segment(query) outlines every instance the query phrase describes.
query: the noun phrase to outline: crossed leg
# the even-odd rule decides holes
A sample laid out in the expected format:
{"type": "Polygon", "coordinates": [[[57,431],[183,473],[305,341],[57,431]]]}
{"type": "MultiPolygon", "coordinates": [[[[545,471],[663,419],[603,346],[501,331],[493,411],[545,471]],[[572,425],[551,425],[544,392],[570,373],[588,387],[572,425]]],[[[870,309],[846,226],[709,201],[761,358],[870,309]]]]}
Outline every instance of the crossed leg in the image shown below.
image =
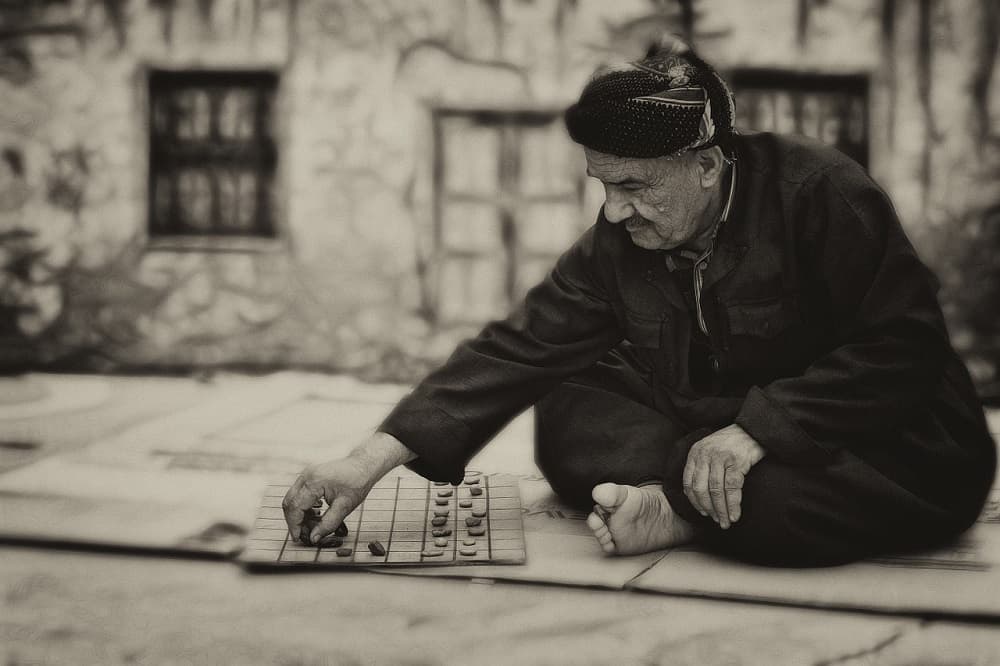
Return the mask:
{"type": "Polygon", "coordinates": [[[594,508],[587,524],[608,554],[635,554],[695,541],[717,552],[743,560],[777,566],[809,566],[842,563],[886,551],[934,546],[960,532],[968,521],[902,487],[849,452],[843,451],[828,466],[792,467],[767,456],[751,469],[744,484],[741,519],[725,531],[693,509],[683,493],[681,478],[689,447],[708,432],[688,432],[652,407],[650,389],[639,374],[612,356],[552,391],[536,405],[536,461],[557,494],[571,506],[594,508]]]}

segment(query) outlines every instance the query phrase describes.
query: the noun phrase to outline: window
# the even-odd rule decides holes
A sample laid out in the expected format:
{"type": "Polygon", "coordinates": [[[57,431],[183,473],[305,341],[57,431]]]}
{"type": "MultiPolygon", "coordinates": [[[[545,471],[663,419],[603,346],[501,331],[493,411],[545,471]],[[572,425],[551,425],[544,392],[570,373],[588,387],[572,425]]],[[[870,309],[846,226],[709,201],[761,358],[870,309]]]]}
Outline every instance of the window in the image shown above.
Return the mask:
{"type": "Polygon", "coordinates": [[[744,69],[733,71],[729,77],[736,97],[737,127],[743,129],[802,134],[836,147],[863,165],[867,167],[869,150],[868,125],[868,78],[864,75],[840,74],[815,74],[775,70],[744,69]]]}
{"type": "Polygon", "coordinates": [[[273,236],[272,193],[277,155],[272,132],[272,106],[277,83],[277,75],[267,72],[236,72],[208,71],[188,72],[154,71],[149,77],[150,111],[149,231],[151,236],[273,236]]]}
{"type": "Polygon", "coordinates": [[[477,323],[501,316],[552,268],[555,260],[591,222],[582,214],[585,168],[582,151],[569,140],[558,113],[541,111],[490,111],[438,110],[435,114],[435,236],[438,263],[437,316],[444,323],[477,323]]]}

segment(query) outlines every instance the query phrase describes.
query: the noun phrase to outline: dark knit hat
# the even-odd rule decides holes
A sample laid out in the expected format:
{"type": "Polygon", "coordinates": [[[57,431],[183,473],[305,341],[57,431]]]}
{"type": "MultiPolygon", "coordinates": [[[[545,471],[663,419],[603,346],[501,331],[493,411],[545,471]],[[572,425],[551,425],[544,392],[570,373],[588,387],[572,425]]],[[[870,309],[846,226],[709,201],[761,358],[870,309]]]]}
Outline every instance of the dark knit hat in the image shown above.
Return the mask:
{"type": "Polygon", "coordinates": [[[734,105],[732,95],[727,85],[713,68],[702,60],[680,39],[670,38],[643,60],[603,67],[596,72],[584,89],[579,100],[565,111],[565,120],[570,136],[574,141],[594,150],[623,157],[647,158],[676,155],[695,148],[718,145],[728,152],[728,143],[733,131],[734,105]]]}

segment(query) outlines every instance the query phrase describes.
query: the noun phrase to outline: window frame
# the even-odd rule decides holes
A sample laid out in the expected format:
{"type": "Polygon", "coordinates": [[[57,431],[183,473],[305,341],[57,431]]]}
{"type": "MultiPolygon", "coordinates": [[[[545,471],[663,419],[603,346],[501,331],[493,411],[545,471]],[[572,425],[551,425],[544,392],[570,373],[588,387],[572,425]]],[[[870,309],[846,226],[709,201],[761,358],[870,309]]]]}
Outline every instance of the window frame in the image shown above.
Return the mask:
{"type": "MultiPolygon", "coordinates": [[[[802,71],[778,68],[745,67],[729,69],[726,77],[734,92],[739,117],[741,97],[754,94],[767,94],[786,93],[791,95],[797,130],[801,129],[802,119],[802,101],[809,93],[839,96],[848,102],[855,99],[862,103],[862,142],[849,141],[850,110],[838,113],[841,124],[837,143],[826,143],[840,150],[867,168],[870,164],[872,147],[871,122],[871,75],[867,72],[843,73],[802,71]]],[[[737,129],[757,130],[751,122],[749,127],[737,129]]],[[[756,117],[756,107],[750,117],[756,117]]]]}
{"type": "Polygon", "coordinates": [[[200,69],[196,70],[150,69],[147,73],[148,106],[147,111],[148,164],[147,183],[147,236],[153,245],[199,246],[216,239],[224,239],[247,247],[278,238],[275,214],[274,188],[278,178],[278,146],[271,129],[279,82],[279,73],[266,69],[200,69]],[[178,181],[180,171],[187,165],[206,165],[251,165],[256,178],[253,218],[249,228],[227,227],[220,220],[221,196],[217,182],[212,180],[210,200],[210,225],[202,230],[185,224],[178,211],[178,181]],[[168,136],[159,135],[156,128],[157,103],[164,97],[188,90],[206,91],[210,101],[208,137],[186,143],[177,139],[178,116],[175,105],[169,105],[168,136]],[[221,91],[234,90],[253,90],[253,135],[246,140],[222,139],[219,129],[221,91]],[[157,214],[156,179],[172,172],[170,208],[166,224],[161,224],[157,214]]]}
{"type": "MultiPolygon", "coordinates": [[[[520,297],[519,269],[532,261],[557,259],[558,253],[531,250],[520,243],[516,210],[530,204],[574,204],[583,212],[586,177],[583,169],[574,177],[575,185],[572,191],[545,195],[521,193],[519,185],[521,172],[522,128],[544,127],[561,121],[563,108],[487,108],[437,107],[432,109],[433,157],[433,254],[439,270],[449,258],[472,260],[492,255],[487,251],[449,249],[445,242],[445,207],[449,202],[486,204],[497,208],[498,232],[501,236],[504,268],[503,309],[509,308],[520,297]],[[492,196],[446,191],[445,162],[445,123],[454,117],[489,127],[498,134],[496,191],[492,196]]],[[[477,319],[444,317],[439,273],[433,301],[432,316],[437,323],[458,325],[483,323],[477,319]]]]}

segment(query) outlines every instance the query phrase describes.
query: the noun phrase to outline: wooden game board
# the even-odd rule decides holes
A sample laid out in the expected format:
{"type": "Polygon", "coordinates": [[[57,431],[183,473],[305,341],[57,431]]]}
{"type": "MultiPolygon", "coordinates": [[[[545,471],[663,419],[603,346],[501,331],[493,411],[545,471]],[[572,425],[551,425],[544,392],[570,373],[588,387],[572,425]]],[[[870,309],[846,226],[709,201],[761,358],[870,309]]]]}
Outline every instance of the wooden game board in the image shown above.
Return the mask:
{"type": "Polygon", "coordinates": [[[247,566],[310,566],[329,567],[352,566],[431,566],[473,564],[522,564],[526,558],[518,480],[512,476],[471,473],[458,486],[434,483],[418,477],[388,477],[376,484],[363,503],[344,520],[349,532],[338,548],[351,550],[349,554],[335,547],[308,546],[291,540],[280,506],[289,484],[268,486],[245,549],[238,559],[247,566]],[[370,551],[368,543],[378,541],[384,548],[386,554],[378,555],[370,551]]]}

